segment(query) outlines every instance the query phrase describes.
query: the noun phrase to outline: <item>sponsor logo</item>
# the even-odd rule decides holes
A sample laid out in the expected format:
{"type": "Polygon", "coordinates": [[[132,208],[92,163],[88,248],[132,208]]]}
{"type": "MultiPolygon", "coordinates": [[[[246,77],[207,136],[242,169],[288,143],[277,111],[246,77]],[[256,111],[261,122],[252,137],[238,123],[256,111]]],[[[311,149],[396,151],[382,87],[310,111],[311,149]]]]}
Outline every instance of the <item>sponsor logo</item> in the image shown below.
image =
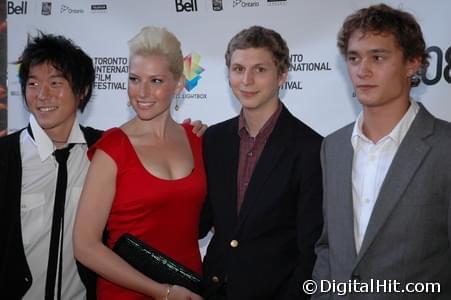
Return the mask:
{"type": "Polygon", "coordinates": [[[94,57],[95,75],[95,79],[94,88],[98,90],[126,90],[126,76],[128,73],[128,57],[94,57]]]}
{"type": "Polygon", "coordinates": [[[223,10],[223,5],[222,0],[212,0],[212,7],[214,11],[219,11],[223,10]]]}
{"type": "Polygon", "coordinates": [[[241,0],[233,0],[233,6],[234,8],[238,6],[243,7],[257,7],[261,4],[257,1],[241,0]]]}
{"type": "Polygon", "coordinates": [[[285,5],[287,4],[287,0],[267,0],[267,4],[270,6],[274,6],[285,5]]]}
{"type": "Polygon", "coordinates": [[[198,10],[197,7],[197,0],[184,0],[186,1],[180,0],[175,0],[176,11],[179,12],[195,12],[198,10]]]}
{"type": "Polygon", "coordinates": [[[287,80],[280,88],[283,90],[301,90],[303,89],[302,85],[302,82],[300,81],[291,80],[287,80]]]}
{"type": "Polygon", "coordinates": [[[43,15],[48,16],[46,15],[51,15],[51,11],[52,3],[50,2],[42,2],[41,15],[43,15]]]}
{"type": "Polygon", "coordinates": [[[176,109],[177,111],[181,100],[207,100],[207,94],[203,93],[191,93],[197,87],[199,82],[201,78],[200,74],[206,70],[200,65],[201,56],[197,53],[194,52],[184,57],[184,67],[185,85],[184,83],[185,90],[184,92],[176,96],[176,109]]]}
{"type": "Polygon", "coordinates": [[[92,4],[90,7],[91,12],[106,12],[107,10],[107,4],[92,4]]]}
{"type": "Polygon", "coordinates": [[[185,84],[185,88],[188,92],[189,91],[193,90],[198,84],[198,83],[201,78],[200,74],[204,72],[206,70],[205,69],[201,67],[199,63],[201,58],[201,56],[195,52],[184,57],[184,66],[185,84]]]}
{"type": "Polygon", "coordinates": [[[70,14],[80,14],[84,13],[84,10],[82,9],[74,9],[68,6],[63,4],[62,6],[61,4],[60,12],[61,14],[65,13],[70,14]]]}
{"type": "Polygon", "coordinates": [[[304,57],[303,54],[291,54],[290,57],[291,64],[289,68],[289,71],[296,72],[307,72],[326,71],[330,71],[331,69],[329,63],[330,62],[322,61],[315,61],[311,62],[307,61],[304,61],[304,57]]]}
{"type": "Polygon", "coordinates": [[[422,81],[427,85],[434,85],[438,83],[442,80],[442,74],[444,80],[449,84],[451,84],[451,46],[448,46],[448,48],[443,48],[443,49],[438,46],[433,45],[426,48],[426,53],[428,54],[432,53],[430,61],[431,64],[427,67],[427,72],[423,72],[421,76],[422,81]]]}
{"type": "Polygon", "coordinates": [[[9,15],[13,14],[18,15],[25,15],[27,14],[27,10],[28,2],[26,1],[21,1],[20,4],[16,5],[15,4],[13,1],[8,1],[7,4],[7,14],[9,15]]]}
{"type": "Polygon", "coordinates": [[[326,61],[305,61],[304,55],[300,53],[290,54],[290,59],[291,65],[290,63],[289,71],[292,75],[291,80],[287,80],[281,87],[282,90],[303,90],[303,82],[299,80],[296,80],[292,77],[299,77],[306,76],[299,73],[323,72],[327,71],[331,71],[330,63],[326,61]]]}

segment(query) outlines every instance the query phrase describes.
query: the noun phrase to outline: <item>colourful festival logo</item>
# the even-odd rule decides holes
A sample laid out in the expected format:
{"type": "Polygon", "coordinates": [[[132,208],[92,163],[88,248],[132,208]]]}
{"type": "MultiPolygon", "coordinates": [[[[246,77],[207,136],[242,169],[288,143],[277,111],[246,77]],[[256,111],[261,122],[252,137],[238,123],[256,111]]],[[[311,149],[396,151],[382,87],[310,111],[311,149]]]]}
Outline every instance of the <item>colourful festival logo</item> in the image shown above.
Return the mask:
{"type": "Polygon", "coordinates": [[[185,84],[185,88],[188,92],[192,90],[197,86],[199,81],[202,77],[199,75],[206,70],[205,69],[201,67],[199,63],[201,58],[202,57],[198,54],[196,53],[192,53],[184,57],[184,68],[185,84]]]}

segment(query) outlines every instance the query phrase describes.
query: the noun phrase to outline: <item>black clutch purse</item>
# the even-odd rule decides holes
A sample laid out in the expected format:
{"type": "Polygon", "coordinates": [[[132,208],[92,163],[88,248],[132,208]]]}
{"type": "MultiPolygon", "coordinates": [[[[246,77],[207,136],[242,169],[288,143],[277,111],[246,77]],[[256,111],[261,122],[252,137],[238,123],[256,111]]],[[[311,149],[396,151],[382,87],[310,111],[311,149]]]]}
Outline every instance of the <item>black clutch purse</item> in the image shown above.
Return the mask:
{"type": "Polygon", "coordinates": [[[112,250],[126,261],[133,267],[150,278],[160,283],[165,283],[182,286],[197,294],[201,294],[201,277],[196,273],[182,265],[166,255],[148,245],[130,234],[126,233],[119,238],[112,250]]]}

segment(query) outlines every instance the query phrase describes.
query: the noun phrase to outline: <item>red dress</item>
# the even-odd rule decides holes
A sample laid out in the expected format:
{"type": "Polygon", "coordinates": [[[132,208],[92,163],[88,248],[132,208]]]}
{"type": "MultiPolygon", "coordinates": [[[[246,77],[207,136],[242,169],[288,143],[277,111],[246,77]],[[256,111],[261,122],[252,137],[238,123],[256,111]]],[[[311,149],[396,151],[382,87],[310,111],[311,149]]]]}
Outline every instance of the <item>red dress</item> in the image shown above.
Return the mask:
{"type": "MultiPolygon", "coordinates": [[[[109,233],[107,244],[111,248],[122,234],[128,232],[201,275],[201,260],[198,243],[198,227],[200,211],[206,194],[206,178],[202,156],[202,141],[191,132],[192,127],[188,125],[183,125],[190,144],[194,162],[194,168],[191,174],[183,178],[174,180],[167,180],[156,177],[147,171],[141,163],[127,135],[119,128],[110,129],[103,136],[89,151],[87,156],[91,159],[96,149],[101,149],[113,159],[117,166],[116,191],[107,223],[107,229],[109,233]]],[[[150,299],[149,297],[125,288],[99,277],[97,284],[97,299],[150,299]]]]}

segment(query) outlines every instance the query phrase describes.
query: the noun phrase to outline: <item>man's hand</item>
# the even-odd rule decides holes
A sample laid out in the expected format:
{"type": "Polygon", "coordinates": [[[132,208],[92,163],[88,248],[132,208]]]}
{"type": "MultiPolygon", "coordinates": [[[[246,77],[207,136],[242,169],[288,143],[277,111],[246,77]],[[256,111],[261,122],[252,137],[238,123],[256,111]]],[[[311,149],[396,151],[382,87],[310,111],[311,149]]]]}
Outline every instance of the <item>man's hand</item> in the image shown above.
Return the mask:
{"type": "Polygon", "coordinates": [[[202,123],[202,121],[198,120],[193,121],[192,122],[190,118],[186,118],[188,119],[183,120],[183,124],[188,124],[188,123],[192,126],[193,126],[192,132],[198,136],[199,137],[201,137],[205,132],[208,127],[207,125],[202,123]]]}

